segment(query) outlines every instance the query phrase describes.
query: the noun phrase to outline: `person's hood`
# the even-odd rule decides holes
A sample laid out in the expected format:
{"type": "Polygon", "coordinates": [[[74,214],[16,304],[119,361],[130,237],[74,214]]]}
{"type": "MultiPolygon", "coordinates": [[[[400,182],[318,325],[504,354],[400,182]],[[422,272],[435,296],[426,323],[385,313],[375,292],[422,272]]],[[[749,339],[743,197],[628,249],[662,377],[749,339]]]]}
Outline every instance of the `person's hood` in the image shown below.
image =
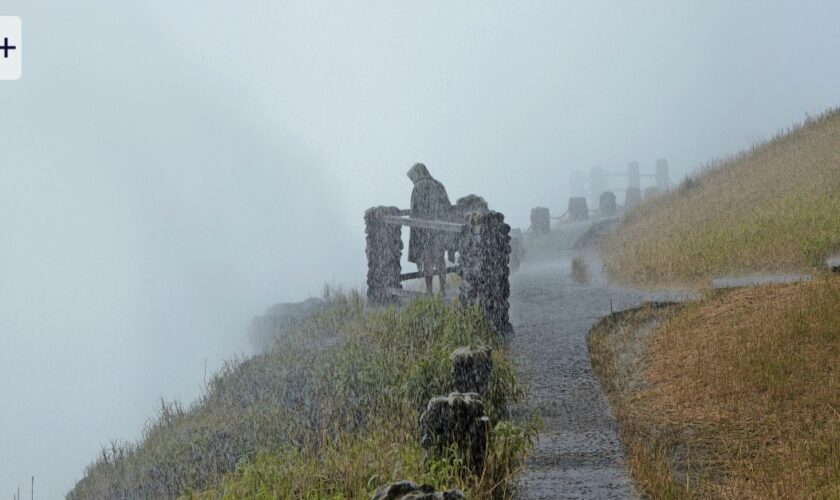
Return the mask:
{"type": "Polygon", "coordinates": [[[415,163],[407,173],[408,177],[415,183],[421,180],[432,179],[431,175],[425,165],[421,163],[415,163]]]}

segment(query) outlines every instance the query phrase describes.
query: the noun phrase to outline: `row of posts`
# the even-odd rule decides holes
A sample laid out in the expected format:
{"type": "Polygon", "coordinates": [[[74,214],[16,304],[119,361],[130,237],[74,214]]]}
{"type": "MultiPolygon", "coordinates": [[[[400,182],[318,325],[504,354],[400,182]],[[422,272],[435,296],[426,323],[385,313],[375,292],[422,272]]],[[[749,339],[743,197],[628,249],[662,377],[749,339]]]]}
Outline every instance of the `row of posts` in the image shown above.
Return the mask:
{"type": "MultiPolygon", "coordinates": [[[[534,207],[530,213],[531,230],[536,234],[550,234],[550,224],[551,218],[549,209],[545,207],[534,207]]],[[[574,222],[587,220],[590,213],[586,197],[570,197],[566,214],[569,221],[574,222]]],[[[618,207],[615,194],[610,191],[604,191],[599,198],[598,214],[602,217],[611,217],[617,215],[618,207]]],[[[625,208],[631,208],[641,203],[643,198],[643,191],[638,188],[628,188],[625,193],[625,208]]],[[[644,199],[658,195],[660,190],[656,187],[649,187],[644,190],[644,199]]]]}

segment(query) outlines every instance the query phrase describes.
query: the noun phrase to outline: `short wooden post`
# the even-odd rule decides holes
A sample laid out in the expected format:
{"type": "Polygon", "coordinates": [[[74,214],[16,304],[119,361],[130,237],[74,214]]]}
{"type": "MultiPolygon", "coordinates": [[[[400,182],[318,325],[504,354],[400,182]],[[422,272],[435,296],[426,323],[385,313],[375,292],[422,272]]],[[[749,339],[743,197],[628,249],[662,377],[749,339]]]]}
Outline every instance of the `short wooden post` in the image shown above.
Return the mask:
{"type": "Polygon", "coordinates": [[[401,267],[400,261],[403,247],[400,225],[385,223],[384,216],[400,216],[400,208],[379,206],[368,209],[365,213],[366,253],[368,263],[367,284],[367,297],[371,304],[378,305],[383,305],[395,302],[397,298],[393,295],[388,293],[388,289],[401,289],[400,279],[401,267]]]}

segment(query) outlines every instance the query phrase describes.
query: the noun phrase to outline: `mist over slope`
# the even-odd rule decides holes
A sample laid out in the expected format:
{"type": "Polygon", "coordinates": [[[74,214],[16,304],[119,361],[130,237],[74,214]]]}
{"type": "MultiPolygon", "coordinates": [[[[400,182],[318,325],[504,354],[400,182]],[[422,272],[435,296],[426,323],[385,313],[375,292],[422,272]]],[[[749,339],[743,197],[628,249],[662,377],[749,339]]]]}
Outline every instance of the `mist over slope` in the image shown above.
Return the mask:
{"type": "Polygon", "coordinates": [[[0,390],[6,408],[0,422],[0,490],[5,494],[35,477],[36,497],[60,498],[104,443],[137,439],[145,421],[154,416],[160,397],[188,402],[198,396],[203,382],[227,360],[249,349],[245,331],[252,316],[277,300],[299,300],[319,291],[326,280],[353,283],[363,272],[363,240],[337,221],[340,211],[321,161],[281,129],[230,81],[216,79],[166,46],[143,15],[119,16],[103,5],[89,15],[89,29],[79,31],[53,8],[26,17],[28,30],[26,74],[20,82],[2,82],[3,119],[15,124],[0,139],[0,390]],[[71,57],[55,48],[69,38],[85,48],[86,57],[71,57]],[[129,37],[141,24],[146,37],[129,37]]]}
{"type": "Polygon", "coordinates": [[[606,269],[613,278],[624,282],[647,283],[699,283],[720,274],[796,271],[807,270],[819,265],[826,257],[840,249],[840,109],[827,112],[731,158],[713,163],[688,178],[667,194],[648,201],[627,214],[619,228],[603,241],[602,252],[606,269]]]}

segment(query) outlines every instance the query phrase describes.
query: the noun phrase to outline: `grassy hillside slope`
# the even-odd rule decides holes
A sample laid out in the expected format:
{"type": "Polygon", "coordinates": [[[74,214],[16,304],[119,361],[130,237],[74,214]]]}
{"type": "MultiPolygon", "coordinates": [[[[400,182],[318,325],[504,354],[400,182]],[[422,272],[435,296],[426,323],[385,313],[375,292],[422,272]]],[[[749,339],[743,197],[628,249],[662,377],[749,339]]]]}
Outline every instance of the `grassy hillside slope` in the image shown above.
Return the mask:
{"type": "Polygon", "coordinates": [[[401,309],[368,310],[358,293],[333,295],[329,305],[295,331],[281,337],[269,352],[231,365],[213,378],[201,400],[186,411],[177,405],[163,405],[158,419],[150,425],[140,443],[111,446],[93,463],[68,497],[82,499],[202,497],[215,498],[365,498],[377,487],[402,478],[443,488],[460,487],[473,497],[509,497],[515,476],[532,434],[505,422],[507,405],[522,394],[504,349],[479,311],[447,304],[436,298],[418,300],[401,309]],[[486,413],[494,424],[483,472],[477,475],[459,466],[457,460],[425,461],[419,442],[419,416],[430,397],[449,393],[452,389],[450,352],[464,345],[489,345],[494,348],[491,387],[484,400],[486,413]]]}
{"type": "Polygon", "coordinates": [[[606,390],[621,427],[633,476],[646,497],[657,498],[840,498],[840,314],[840,277],[832,276],[801,283],[746,288],[717,293],[706,300],[666,309],[646,309],[601,321],[590,335],[589,344],[594,368],[606,390]]]}
{"type": "Polygon", "coordinates": [[[840,110],[833,110],[730,159],[713,164],[682,183],[670,193],[644,203],[627,214],[619,228],[604,239],[600,246],[607,273],[617,281],[640,284],[703,284],[716,275],[770,271],[801,271],[817,266],[827,255],[840,250],[840,110]]]}

